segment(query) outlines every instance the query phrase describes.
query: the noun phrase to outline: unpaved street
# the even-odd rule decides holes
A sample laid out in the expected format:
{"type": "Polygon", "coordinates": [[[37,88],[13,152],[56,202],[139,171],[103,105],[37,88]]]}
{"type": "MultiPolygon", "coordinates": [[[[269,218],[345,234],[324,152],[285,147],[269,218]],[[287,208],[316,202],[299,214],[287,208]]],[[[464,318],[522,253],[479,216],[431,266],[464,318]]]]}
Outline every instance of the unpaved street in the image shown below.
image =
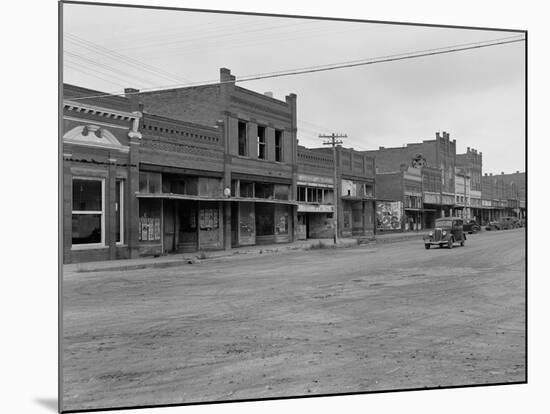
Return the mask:
{"type": "Polygon", "coordinates": [[[253,398],[525,381],[525,229],[471,234],[464,248],[425,250],[420,240],[370,247],[328,249],[235,257],[164,269],[66,274],[64,284],[64,410],[76,409],[253,398]]]}

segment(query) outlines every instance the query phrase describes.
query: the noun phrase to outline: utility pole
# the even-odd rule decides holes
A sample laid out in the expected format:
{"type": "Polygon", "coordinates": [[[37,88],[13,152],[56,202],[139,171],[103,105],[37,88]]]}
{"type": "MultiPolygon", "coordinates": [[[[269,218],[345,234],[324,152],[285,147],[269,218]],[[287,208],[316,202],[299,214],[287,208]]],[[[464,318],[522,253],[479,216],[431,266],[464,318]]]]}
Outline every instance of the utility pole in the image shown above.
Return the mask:
{"type": "Polygon", "coordinates": [[[319,138],[327,139],[322,145],[331,145],[333,149],[333,154],[334,176],[333,180],[334,204],[333,222],[334,224],[334,244],[337,244],[338,238],[338,203],[339,199],[338,180],[338,170],[337,161],[336,146],[341,144],[344,142],[340,139],[347,138],[347,134],[337,134],[333,133],[329,135],[319,134],[319,138]]]}

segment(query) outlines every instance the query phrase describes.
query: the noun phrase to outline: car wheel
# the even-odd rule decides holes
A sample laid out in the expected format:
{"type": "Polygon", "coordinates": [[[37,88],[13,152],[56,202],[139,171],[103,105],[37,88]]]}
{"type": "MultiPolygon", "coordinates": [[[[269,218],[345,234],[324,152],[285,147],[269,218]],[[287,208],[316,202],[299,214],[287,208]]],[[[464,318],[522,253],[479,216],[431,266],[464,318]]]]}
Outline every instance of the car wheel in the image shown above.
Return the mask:
{"type": "Polygon", "coordinates": [[[454,248],[453,247],[453,242],[455,241],[451,238],[448,242],[447,244],[447,248],[450,249],[454,248]]]}
{"type": "Polygon", "coordinates": [[[430,249],[431,245],[429,244],[425,244],[425,249],[430,249]]]}

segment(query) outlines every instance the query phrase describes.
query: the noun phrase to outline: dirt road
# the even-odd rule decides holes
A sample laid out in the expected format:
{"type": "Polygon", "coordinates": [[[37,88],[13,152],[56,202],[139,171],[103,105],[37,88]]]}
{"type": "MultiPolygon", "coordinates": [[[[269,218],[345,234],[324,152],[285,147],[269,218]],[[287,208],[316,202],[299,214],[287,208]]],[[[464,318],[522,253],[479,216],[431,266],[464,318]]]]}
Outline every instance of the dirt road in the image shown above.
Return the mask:
{"type": "Polygon", "coordinates": [[[425,250],[421,241],[408,241],[374,248],[328,249],[225,259],[166,269],[148,269],[120,272],[66,273],[64,284],[64,410],[77,409],[254,398],[525,381],[525,231],[521,229],[471,235],[464,248],[425,250]]]}

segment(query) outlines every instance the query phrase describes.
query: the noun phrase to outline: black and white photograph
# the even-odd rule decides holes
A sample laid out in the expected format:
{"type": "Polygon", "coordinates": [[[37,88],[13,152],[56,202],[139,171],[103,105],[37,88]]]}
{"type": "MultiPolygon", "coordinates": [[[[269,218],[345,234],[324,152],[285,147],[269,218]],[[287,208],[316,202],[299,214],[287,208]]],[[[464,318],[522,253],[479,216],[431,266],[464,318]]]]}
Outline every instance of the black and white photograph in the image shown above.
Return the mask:
{"type": "Polygon", "coordinates": [[[184,8],[90,3],[59,2],[59,256],[59,410],[63,412],[154,407],[502,385],[517,387],[527,383],[527,80],[527,29],[512,27],[431,24],[308,15],[262,13],[184,8]]]}

